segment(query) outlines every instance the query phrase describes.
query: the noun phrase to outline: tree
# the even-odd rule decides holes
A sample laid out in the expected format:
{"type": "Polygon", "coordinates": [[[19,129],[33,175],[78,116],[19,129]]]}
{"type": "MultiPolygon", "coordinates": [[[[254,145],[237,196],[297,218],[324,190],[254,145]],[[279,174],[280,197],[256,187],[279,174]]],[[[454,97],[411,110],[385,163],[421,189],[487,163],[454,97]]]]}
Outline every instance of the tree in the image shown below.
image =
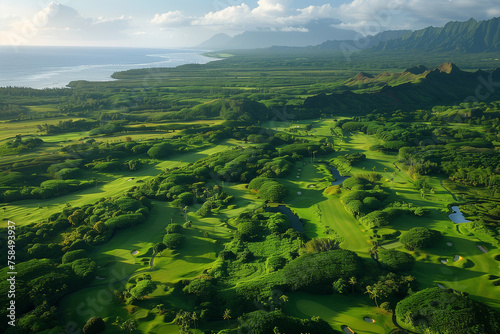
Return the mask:
{"type": "Polygon", "coordinates": [[[81,331],[86,334],[94,334],[99,333],[105,330],[105,323],[102,318],[98,317],[93,317],[89,319],[88,320],[81,331]]]}
{"type": "Polygon", "coordinates": [[[401,236],[400,241],[406,249],[411,250],[419,249],[429,247],[436,243],[442,236],[440,232],[422,227],[414,227],[407,232],[401,236]]]}
{"type": "Polygon", "coordinates": [[[197,333],[197,325],[196,321],[199,319],[196,312],[193,312],[191,315],[191,319],[193,322],[195,329],[195,334],[197,333]]]}
{"type": "Polygon", "coordinates": [[[415,262],[415,258],[411,254],[391,249],[380,249],[378,252],[378,258],[380,263],[387,269],[393,272],[402,271],[407,271],[411,270],[415,262]]]}
{"type": "Polygon", "coordinates": [[[223,319],[228,321],[228,326],[230,325],[230,321],[231,317],[230,313],[231,313],[230,309],[226,309],[224,312],[223,317],[223,319]]]}
{"type": "Polygon", "coordinates": [[[138,282],[137,282],[136,286],[130,290],[131,295],[137,299],[141,299],[147,295],[155,291],[157,286],[151,280],[147,279],[144,279],[138,282]]]}
{"type": "Polygon", "coordinates": [[[153,252],[157,254],[160,254],[161,256],[161,252],[166,249],[167,249],[167,247],[164,243],[160,242],[160,243],[155,244],[153,248],[153,252]]]}
{"type": "Polygon", "coordinates": [[[374,299],[375,303],[378,309],[379,306],[377,302],[378,292],[378,290],[377,289],[372,287],[373,286],[367,286],[366,288],[366,292],[364,293],[368,293],[371,299],[374,299]]]}
{"type": "Polygon", "coordinates": [[[283,303],[287,303],[289,301],[289,297],[285,295],[282,295],[280,298],[281,301],[282,299],[283,303]]]}
{"type": "Polygon", "coordinates": [[[357,283],[356,277],[350,277],[349,281],[349,285],[350,283],[352,287],[352,292],[354,295],[354,288],[357,283]]]}
{"type": "Polygon", "coordinates": [[[122,330],[123,331],[128,331],[129,333],[129,334],[131,333],[139,327],[137,321],[134,319],[129,319],[123,323],[120,327],[122,330]]]}
{"type": "Polygon", "coordinates": [[[175,233],[164,235],[163,242],[169,250],[170,249],[174,250],[180,248],[185,239],[183,235],[175,233]]]}

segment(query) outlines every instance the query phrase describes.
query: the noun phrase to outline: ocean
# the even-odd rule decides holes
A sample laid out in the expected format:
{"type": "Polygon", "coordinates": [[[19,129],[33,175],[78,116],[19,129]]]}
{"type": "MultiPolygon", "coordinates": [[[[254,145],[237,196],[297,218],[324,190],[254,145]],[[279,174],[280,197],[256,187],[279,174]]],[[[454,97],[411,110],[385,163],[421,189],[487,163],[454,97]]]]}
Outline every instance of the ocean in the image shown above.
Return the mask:
{"type": "Polygon", "coordinates": [[[115,72],[131,69],[162,67],[175,67],[180,65],[196,63],[201,64],[206,63],[215,59],[203,56],[199,50],[152,49],[134,48],[77,47],[5,46],[0,46],[0,87],[13,86],[35,88],[39,89],[64,87],[70,82],[75,80],[104,81],[112,80],[111,75],[115,72]]]}

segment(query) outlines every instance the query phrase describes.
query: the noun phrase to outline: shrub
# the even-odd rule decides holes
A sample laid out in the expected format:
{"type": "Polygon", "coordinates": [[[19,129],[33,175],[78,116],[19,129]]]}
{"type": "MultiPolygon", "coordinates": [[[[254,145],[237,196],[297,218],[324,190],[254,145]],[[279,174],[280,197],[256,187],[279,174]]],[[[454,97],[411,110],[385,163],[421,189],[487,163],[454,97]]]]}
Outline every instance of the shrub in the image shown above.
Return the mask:
{"type": "Polygon", "coordinates": [[[277,270],[282,269],[286,264],[286,259],[280,256],[272,256],[266,259],[266,270],[268,273],[273,272],[277,270]]]}
{"type": "Polygon", "coordinates": [[[416,227],[411,229],[406,233],[401,236],[400,241],[406,249],[411,250],[426,248],[431,246],[439,240],[442,236],[440,232],[422,227],[416,227]]]}
{"type": "Polygon", "coordinates": [[[70,251],[64,254],[62,258],[62,262],[63,264],[70,263],[74,261],[80,259],[85,258],[87,257],[86,252],[85,250],[81,249],[78,250],[70,251]]]}
{"type": "Polygon", "coordinates": [[[299,289],[306,289],[314,292],[325,293],[330,292],[332,282],[342,277],[348,279],[359,275],[362,267],[360,258],[352,251],[338,249],[325,252],[315,253],[307,253],[289,262],[283,269],[283,276],[285,284],[292,290],[299,289]]]}
{"type": "Polygon", "coordinates": [[[177,249],[181,247],[185,239],[186,238],[182,235],[177,233],[174,233],[170,234],[164,235],[163,242],[168,249],[172,249],[173,250],[177,249]]]}
{"type": "Polygon", "coordinates": [[[120,229],[129,227],[143,222],[145,217],[141,214],[133,213],[135,214],[127,214],[113,217],[105,221],[106,226],[111,229],[120,229]]]}
{"type": "Polygon", "coordinates": [[[415,258],[410,254],[403,252],[395,250],[389,249],[380,249],[378,252],[378,258],[380,263],[387,269],[394,272],[401,271],[408,271],[412,269],[415,262],[415,258]]]}
{"type": "Polygon", "coordinates": [[[415,293],[409,296],[397,304],[395,312],[398,322],[403,328],[413,331],[439,333],[477,333],[492,334],[500,332],[500,313],[497,311],[481,303],[470,298],[466,295],[452,290],[443,290],[438,287],[426,289],[415,293]]]}
{"type": "Polygon", "coordinates": [[[267,182],[272,181],[272,179],[264,177],[259,177],[255,178],[249,183],[248,188],[251,189],[255,190],[259,190],[263,184],[267,182]]]}
{"type": "Polygon", "coordinates": [[[270,181],[263,184],[258,192],[258,196],[263,199],[272,202],[281,202],[288,194],[288,188],[285,186],[275,181],[270,181]]]}
{"type": "Polygon", "coordinates": [[[167,234],[177,233],[181,233],[183,228],[182,227],[181,225],[176,223],[174,223],[167,225],[167,227],[165,229],[167,234]]]}

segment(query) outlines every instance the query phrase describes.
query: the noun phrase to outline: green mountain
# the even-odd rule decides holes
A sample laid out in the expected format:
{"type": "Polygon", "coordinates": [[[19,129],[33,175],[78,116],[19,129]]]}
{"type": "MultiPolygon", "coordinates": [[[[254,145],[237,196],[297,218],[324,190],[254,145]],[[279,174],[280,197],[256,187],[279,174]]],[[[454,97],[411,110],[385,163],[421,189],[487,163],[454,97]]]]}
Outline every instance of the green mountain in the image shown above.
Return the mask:
{"type": "Polygon", "coordinates": [[[320,109],[335,114],[363,114],[377,109],[381,111],[422,109],[430,106],[452,104],[464,102],[481,102],[500,97],[500,68],[490,72],[481,71],[471,72],[462,71],[455,65],[451,63],[446,63],[434,69],[428,69],[421,65],[411,68],[399,73],[392,73],[384,72],[376,76],[362,73],[344,82],[346,89],[343,93],[323,94],[307,98],[303,106],[307,108],[320,109]]]}
{"type": "Polygon", "coordinates": [[[500,18],[494,18],[490,20],[478,21],[471,19],[465,22],[449,22],[443,27],[430,27],[405,34],[402,38],[383,41],[373,48],[380,51],[401,50],[438,51],[455,51],[467,53],[500,51],[500,18]]]}

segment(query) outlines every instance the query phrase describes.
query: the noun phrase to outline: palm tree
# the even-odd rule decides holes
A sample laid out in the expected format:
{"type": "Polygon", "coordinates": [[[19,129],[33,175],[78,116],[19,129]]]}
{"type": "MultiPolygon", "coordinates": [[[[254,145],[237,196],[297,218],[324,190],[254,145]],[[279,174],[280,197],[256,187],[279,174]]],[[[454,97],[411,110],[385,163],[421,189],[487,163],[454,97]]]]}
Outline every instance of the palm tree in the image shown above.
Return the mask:
{"type": "Polygon", "coordinates": [[[354,287],[357,283],[357,281],[355,277],[351,277],[349,280],[349,284],[351,284],[352,288],[352,292],[354,295],[354,287]]]}
{"type": "Polygon", "coordinates": [[[287,303],[289,301],[289,297],[283,294],[279,299],[282,300],[283,303],[287,303]]]}
{"type": "Polygon", "coordinates": [[[371,299],[374,299],[375,303],[378,309],[378,307],[379,307],[377,302],[378,290],[374,288],[370,287],[372,286],[367,286],[366,288],[366,292],[364,293],[368,293],[371,299]]]}
{"type": "Polygon", "coordinates": [[[230,314],[231,310],[230,309],[226,309],[224,312],[223,319],[228,321],[228,327],[230,324],[230,320],[231,318],[230,314]]]}
{"type": "Polygon", "coordinates": [[[129,319],[121,325],[121,329],[124,330],[128,330],[130,334],[131,333],[138,328],[138,324],[136,320],[134,319],[129,319]]]}
{"type": "Polygon", "coordinates": [[[194,311],[191,315],[191,320],[193,321],[195,330],[195,334],[197,333],[197,326],[196,322],[198,319],[197,313],[195,312],[194,311]]]}

